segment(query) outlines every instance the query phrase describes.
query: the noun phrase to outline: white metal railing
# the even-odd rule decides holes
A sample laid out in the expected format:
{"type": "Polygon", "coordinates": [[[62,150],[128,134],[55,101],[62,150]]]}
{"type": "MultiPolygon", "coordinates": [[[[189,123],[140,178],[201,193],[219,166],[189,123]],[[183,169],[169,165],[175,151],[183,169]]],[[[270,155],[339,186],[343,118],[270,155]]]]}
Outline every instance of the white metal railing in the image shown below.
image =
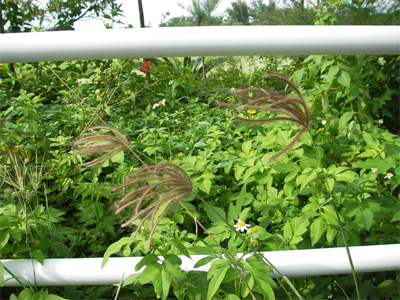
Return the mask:
{"type": "Polygon", "coordinates": [[[15,33],[0,34],[0,63],[76,60],[147,57],[218,56],[277,54],[282,55],[323,54],[375,54],[400,55],[400,26],[212,26],[210,27],[173,27],[107,30],[100,30],[93,32],[65,31],[53,32],[15,33]]]}
{"type": "MultiPolygon", "coordinates": [[[[351,54],[400,55],[400,26],[222,26],[220,27],[188,27],[105,30],[94,32],[77,32],[73,31],[0,34],[0,63],[102,59],[146,57],[219,56],[276,54],[283,55],[320,54],[351,54]]],[[[40,285],[96,285],[118,283],[123,273],[125,278],[134,272],[134,267],[143,258],[139,257],[110,258],[105,267],[101,269],[102,258],[70,259],[44,259],[44,265],[32,260],[15,260],[5,259],[1,261],[11,272],[25,283],[40,285]]],[[[329,249],[318,249],[265,252],[264,254],[284,276],[310,276],[347,273],[351,272],[349,261],[344,248],[331,248],[329,249]]],[[[400,245],[369,246],[351,247],[351,253],[356,272],[371,272],[400,270],[400,245]]],[[[192,256],[190,259],[182,256],[182,269],[187,271],[192,270],[194,265],[202,256],[192,256]]],[[[5,286],[20,285],[5,271],[5,286]]],[[[199,271],[207,271],[209,266],[203,266],[199,271]]]]}
{"type": "MultiPolygon", "coordinates": [[[[5,259],[1,262],[25,284],[41,286],[70,285],[106,285],[119,283],[122,277],[126,278],[130,275],[141,271],[135,272],[135,267],[143,257],[115,257],[109,259],[103,269],[101,268],[102,258],[47,259],[45,259],[43,265],[33,260],[17,260],[5,259]]],[[[289,277],[316,276],[351,273],[351,270],[345,248],[326,248],[323,249],[294,250],[263,252],[264,256],[279,270],[281,274],[289,277]]],[[[390,271],[400,270],[400,244],[398,245],[385,245],[350,247],[350,252],[352,256],[354,266],[356,273],[367,272],[390,271]]],[[[185,271],[208,271],[210,263],[199,268],[194,268],[195,263],[207,255],[193,255],[190,257],[180,256],[182,263],[181,268],[185,271]]],[[[5,271],[5,286],[17,286],[20,284],[5,271]]],[[[237,256],[242,257],[243,253],[237,256]]]]}

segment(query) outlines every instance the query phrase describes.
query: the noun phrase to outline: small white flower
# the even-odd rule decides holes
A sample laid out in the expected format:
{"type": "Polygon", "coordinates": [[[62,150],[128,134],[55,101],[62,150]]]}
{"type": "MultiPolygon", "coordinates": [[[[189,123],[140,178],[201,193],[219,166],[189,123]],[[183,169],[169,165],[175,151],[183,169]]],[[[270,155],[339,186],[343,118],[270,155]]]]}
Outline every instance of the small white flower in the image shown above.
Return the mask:
{"type": "Polygon", "coordinates": [[[243,221],[240,219],[239,218],[237,224],[236,224],[233,226],[237,229],[236,230],[241,232],[245,231],[249,231],[248,227],[252,226],[248,224],[247,224],[243,221]]]}
{"type": "Polygon", "coordinates": [[[91,82],[91,80],[87,78],[79,78],[81,79],[77,79],[77,82],[80,84],[90,84],[91,82]]]}
{"type": "Polygon", "coordinates": [[[391,179],[394,175],[391,173],[387,173],[385,177],[383,178],[387,179],[391,179]]]}
{"type": "Polygon", "coordinates": [[[233,92],[235,91],[235,88],[233,87],[229,90],[233,92]]]}
{"type": "Polygon", "coordinates": [[[326,126],[327,122],[326,120],[322,120],[321,122],[324,126],[325,124],[326,126]]]}
{"type": "Polygon", "coordinates": [[[384,122],[384,120],[382,119],[380,119],[378,120],[379,124],[383,124],[384,122]]]}
{"type": "Polygon", "coordinates": [[[371,169],[373,173],[377,172],[378,169],[376,168],[371,168],[371,169]]]}
{"type": "Polygon", "coordinates": [[[152,107],[152,109],[153,109],[157,108],[160,104],[159,103],[155,103],[152,107]]]}
{"type": "Polygon", "coordinates": [[[166,99],[164,98],[161,102],[162,105],[166,105],[165,104],[166,99]]]}
{"type": "Polygon", "coordinates": [[[171,79],[168,83],[168,85],[172,85],[174,81],[172,80],[171,79]]]}

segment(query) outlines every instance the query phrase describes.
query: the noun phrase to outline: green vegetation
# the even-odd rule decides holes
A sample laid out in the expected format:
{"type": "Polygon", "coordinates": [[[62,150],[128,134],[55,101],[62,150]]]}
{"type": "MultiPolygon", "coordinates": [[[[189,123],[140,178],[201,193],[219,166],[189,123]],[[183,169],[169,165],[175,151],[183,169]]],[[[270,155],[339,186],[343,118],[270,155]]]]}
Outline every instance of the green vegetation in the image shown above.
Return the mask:
{"type": "MultiPolygon", "coordinates": [[[[92,257],[116,255],[121,256],[146,256],[141,264],[146,269],[140,276],[130,277],[119,292],[118,299],[173,297],[180,299],[246,299],[253,295],[257,298],[286,298],[294,292],[285,280],[275,280],[259,275],[270,269],[256,258],[246,262],[221,260],[222,250],[228,253],[333,247],[345,245],[335,211],[337,207],[348,245],[367,245],[397,243],[400,223],[398,189],[400,184],[398,122],[395,108],[398,104],[399,57],[332,56],[283,57],[260,56],[243,58],[229,57],[209,71],[207,86],[202,85],[200,68],[194,68],[189,59],[150,60],[150,80],[139,71],[141,60],[80,61],[53,63],[15,64],[15,75],[8,65],[1,65],[2,82],[0,107],[1,195],[1,258],[34,258],[42,262],[44,258],[92,257]],[[188,192],[160,216],[157,208],[152,218],[144,221],[140,206],[136,218],[121,227],[134,214],[127,208],[116,214],[114,206],[139,181],[123,186],[127,175],[139,171],[142,166],[154,167],[163,163],[176,165],[189,176],[194,193],[188,192]],[[275,159],[270,159],[291,143],[303,127],[285,120],[248,124],[239,121],[278,118],[284,116],[251,102],[243,109],[230,107],[249,101],[235,94],[239,88],[263,87],[297,97],[284,82],[263,76],[268,73],[286,74],[300,89],[312,114],[309,124],[293,147],[275,159]],[[216,258],[209,273],[181,271],[179,255],[206,254],[216,258]],[[251,226],[248,232],[238,233],[233,227],[240,220],[251,226]],[[98,141],[108,140],[98,155],[98,141]],[[156,264],[156,256],[164,256],[163,265],[156,264]],[[243,279],[236,270],[249,272],[243,279]]],[[[357,297],[352,275],[294,278],[291,283],[303,298],[324,299],[331,294],[338,298],[357,297]]],[[[387,299],[398,297],[398,272],[383,272],[375,274],[357,274],[360,298],[387,299]]],[[[33,287],[25,289],[2,289],[8,293],[54,294],[66,298],[94,299],[114,297],[117,287],[73,287],[38,289],[33,287]]],[[[174,169],[161,167],[160,190],[160,197],[170,190],[165,181],[174,169]]],[[[174,200],[168,196],[160,202],[160,212],[174,200]]],[[[256,89],[245,95],[257,98],[256,89]]]]}
{"type": "MultiPolygon", "coordinates": [[[[291,57],[269,56],[242,57],[133,59],[11,64],[0,64],[0,258],[33,258],[41,262],[46,258],[103,257],[103,266],[111,256],[145,256],[136,269],[144,269],[140,274],[128,277],[121,286],[70,287],[38,287],[2,288],[2,298],[18,299],[239,299],[395,299],[399,297],[399,272],[390,272],[275,279],[265,275],[273,270],[258,251],[271,251],[399,243],[400,218],[399,207],[400,168],[399,93],[400,61],[398,56],[311,55],[291,57]],[[196,269],[212,261],[209,272],[182,272],[180,255],[209,254],[196,264],[196,269]],[[245,261],[234,257],[239,252],[253,254],[245,261]]],[[[385,1],[321,1],[311,9],[305,1],[292,0],[287,7],[277,7],[274,2],[254,1],[249,8],[243,1],[233,3],[226,19],[210,15],[219,1],[214,0],[213,7],[198,7],[205,17],[200,20],[194,9],[191,17],[168,20],[167,25],[292,24],[397,24],[398,3],[382,8],[385,1]]],[[[115,21],[121,10],[113,1],[50,2],[44,10],[31,1],[0,2],[2,32],[31,31],[36,21],[43,30],[43,22],[52,16],[49,29],[71,29],[74,19],[96,13],[115,21]],[[32,9],[23,15],[20,10],[23,3],[32,9]]],[[[0,286],[5,271],[0,263],[0,286]]]]}

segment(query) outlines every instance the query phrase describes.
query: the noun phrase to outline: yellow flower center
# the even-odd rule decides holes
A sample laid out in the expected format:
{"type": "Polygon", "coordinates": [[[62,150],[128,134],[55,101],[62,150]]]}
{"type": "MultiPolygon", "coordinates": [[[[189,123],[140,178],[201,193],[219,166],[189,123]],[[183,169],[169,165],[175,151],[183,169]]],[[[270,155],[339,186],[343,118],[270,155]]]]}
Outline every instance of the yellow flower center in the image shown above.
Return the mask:
{"type": "Polygon", "coordinates": [[[241,227],[244,227],[246,225],[244,221],[242,221],[237,224],[241,227]]]}
{"type": "Polygon", "coordinates": [[[255,110],[251,109],[246,111],[248,112],[246,113],[250,114],[254,114],[257,112],[255,110]]]}

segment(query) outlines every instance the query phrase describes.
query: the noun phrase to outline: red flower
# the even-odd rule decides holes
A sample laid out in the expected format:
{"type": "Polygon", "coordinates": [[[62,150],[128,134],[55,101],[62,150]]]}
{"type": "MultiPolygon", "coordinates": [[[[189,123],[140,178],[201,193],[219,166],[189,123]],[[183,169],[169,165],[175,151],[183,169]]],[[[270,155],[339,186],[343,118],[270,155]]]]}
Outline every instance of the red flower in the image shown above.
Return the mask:
{"type": "Polygon", "coordinates": [[[146,69],[150,69],[150,65],[148,61],[143,61],[142,66],[143,67],[139,68],[139,72],[140,71],[144,73],[147,74],[147,73],[146,69]]]}
{"type": "Polygon", "coordinates": [[[147,69],[150,69],[150,65],[148,61],[143,61],[142,66],[143,67],[147,69]]]}

